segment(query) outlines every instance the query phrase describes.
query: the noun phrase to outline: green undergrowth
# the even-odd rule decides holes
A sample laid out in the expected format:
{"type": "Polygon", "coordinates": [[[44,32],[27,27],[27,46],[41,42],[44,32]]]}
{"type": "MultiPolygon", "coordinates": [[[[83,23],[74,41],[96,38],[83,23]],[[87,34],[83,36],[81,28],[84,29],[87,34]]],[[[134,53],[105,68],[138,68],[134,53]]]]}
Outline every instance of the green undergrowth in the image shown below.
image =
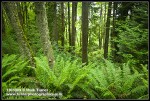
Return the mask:
{"type": "Polygon", "coordinates": [[[29,66],[28,60],[23,60],[22,57],[13,54],[11,55],[5,55],[2,59],[2,95],[3,99],[148,99],[148,71],[146,65],[140,65],[143,69],[139,73],[131,64],[130,66],[130,61],[119,66],[107,60],[103,60],[103,62],[89,62],[88,65],[82,65],[80,58],[70,58],[70,55],[60,54],[55,57],[55,66],[51,69],[48,64],[47,58],[41,54],[39,57],[34,57],[35,61],[35,67],[29,66]],[[8,96],[7,94],[9,88],[25,89],[23,88],[30,89],[47,89],[46,93],[59,94],[61,95],[57,96],[20,96],[8,96]]]}

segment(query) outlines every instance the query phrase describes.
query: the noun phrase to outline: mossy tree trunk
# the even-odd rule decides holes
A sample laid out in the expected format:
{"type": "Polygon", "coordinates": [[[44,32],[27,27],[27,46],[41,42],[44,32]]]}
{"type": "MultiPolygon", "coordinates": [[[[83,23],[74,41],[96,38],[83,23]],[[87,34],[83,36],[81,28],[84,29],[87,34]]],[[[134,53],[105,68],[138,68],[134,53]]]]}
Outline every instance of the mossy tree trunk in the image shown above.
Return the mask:
{"type": "Polygon", "coordinates": [[[20,22],[19,19],[17,10],[17,6],[15,2],[4,2],[3,5],[4,3],[4,7],[7,15],[9,19],[13,29],[14,29],[14,30],[16,34],[18,43],[19,43],[20,53],[25,57],[27,56],[31,64],[34,64],[33,59],[33,54],[30,46],[28,42],[22,27],[20,22]]]}
{"type": "Polygon", "coordinates": [[[46,56],[47,56],[49,63],[50,67],[53,67],[54,63],[54,56],[52,46],[50,40],[49,33],[48,24],[47,17],[46,13],[45,2],[35,2],[35,11],[37,19],[36,18],[37,22],[38,29],[41,35],[41,40],[43,47],[43,51],[46,56]]]}

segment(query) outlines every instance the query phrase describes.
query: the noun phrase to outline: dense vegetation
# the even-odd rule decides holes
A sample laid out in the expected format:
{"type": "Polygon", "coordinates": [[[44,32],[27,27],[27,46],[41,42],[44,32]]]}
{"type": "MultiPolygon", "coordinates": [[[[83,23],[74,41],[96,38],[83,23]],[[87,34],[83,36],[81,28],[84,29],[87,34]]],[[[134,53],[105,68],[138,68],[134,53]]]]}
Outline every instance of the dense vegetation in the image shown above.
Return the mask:
{"type": "Polygon", "coordinates": [[[2,2],[2,77],[2,98],[5,99],[77,99],[148,99],[149,96],[148,91],[148,2],[2,2]],[[42,89],[47,91],[38,91],[42,89]],[[25,95],[30,93],[32,95],[25,95]]]}

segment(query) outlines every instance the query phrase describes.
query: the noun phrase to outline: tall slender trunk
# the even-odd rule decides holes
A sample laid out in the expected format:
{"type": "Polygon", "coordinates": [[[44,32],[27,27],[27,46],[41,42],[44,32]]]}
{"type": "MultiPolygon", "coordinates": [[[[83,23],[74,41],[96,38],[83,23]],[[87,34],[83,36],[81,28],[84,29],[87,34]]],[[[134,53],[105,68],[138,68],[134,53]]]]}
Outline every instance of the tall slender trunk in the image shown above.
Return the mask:
{"type": "MultiPolygon", "coordinates": [[[[92,43],[92,32],[94,31],[92,26],[89,30],[88,40],[88,44],[91,45],[92,43]]],[[[91,7],[90,6],[89,15],[91,19],[91,24],[94,25],[94,21],[92,20],[93,14],[93,8],[91,7]]]]}
{"type": "MultiPolygon", "coordinates": [[[[1,33],[2,37],[2,41],[5,36],[6,32],[5,26],[5,22],[4,17],[5,19],[4,9],[2,9],[2,35],[1,33]]],[[[5,54],[3,47],[1,52],[2,56],[3,58],[4,52],[5,54]]],[[[3,8],[3,7],[2,6],[2,8],[3,8]]]]}
{"type": "Polygon", "coordinates": [[[24,20],[25,32],[28,32],[28,8],[27,10],[28,5],[27,2],[25,2],[24,9],[23,13],[24,11],[24,20]]]}
{"type": "Polygon", "coordinates": [[[106,30],[106,17],[108,16],[106,16],[108,12],[106,14],[107,7],[106,9],[107,3],[105,1],[105,8],[104,21],[104,26],[103,39],[103,48],[105,47],[104,43],[105,44],[106,30]]]}
{"type": "MultiPolygon", "coordinates": [[[[101,29],[102,31],[101,26],[99,26],[99,36],[98,34],[99,42],[99,49],[101,49],[102,45],[102,36],[101,33],[102,35],[101,31],[101,29]]],[[[102,4],[101,2],[100,15],[100,24],[102,24],[102,4]]]]}
{"type": "Polygon", "coordinates": [[[17,3],[17,9],[20,22],[20,23],[23,28],[24,23],[22,22],[24,22],[23,19],[24,21],[22,8],[21,2],[17,2],[16,5],[17,3]]]}
{"type": "Polygon", "coordinates": [[[2,9],[2,38],[5,34],[5,26],[4,15],[3,17],[4,13],[3,15],[4,11],[2,9]]]}
{"type": "Polygon", "coordinates": [[[28,11],[27,7],[28,5],[26,1],[25,4],[25,23],[28,27],[27,19],[28,21],[28,11]]]}
{"type": "Polygon", "coordinates": [[[71,36],[70,23],[70,3],[68,1],[68,27],[69,39],[69,52],[71,51],[71,47],[70,49],[71,45],[71,36]]]}
{"type": "Polygon", "coordinates": [[[64,47],[64,33],[65,29],[64,22],[64,2],[61,2],[61,26],[62,24],[61,29],[61,46],[64,47]]]}
{"type": "Polygon", "coordinates": [[[101,30],[99,26],[99,32],[98,36],[99,42],[99,49],[101,49],[101,43],[102,45],[101,38],[101,30]]]}
{"type": "MultiPolygon", "coordinates": [[[[76,35],[76,27],[75,26],[77,14],[77,2],[72,2],[72,37],[71,42],[72,40],[71,46],[72,44],[73,50],[72,51],[76,50],[75,49],[76,35]]],[[[73,51],[73,53],[74,53],[74,52],[73,51]]]]}
{"type": "Polygon", "coordinates": [[[33,54],[29,44],[26,37],[21,25],[21,23],[20,23],[17,11],[16,3],[14,2],[5,2],[4,4],[3,2],[5,9],[6,13],[9,19],[13,29],[14,29],[14,30],[16,34],[18,43],[19,43],[20,53],[25,57],[27,56],[31,64],[34,65],[33,58],[33,54]]]}
{"type": "Polygon", "coordinates": [[[111,9],[112,2],[109,2],[108,9],[107,19],[106,26],[106,34],[105,38],[104,51],[104,58],[106,59],[108,56],[108,47],[109,39],[109,35],[110,23],[111,9]]]}
{"type": "Polygon", "coordinates": [[[58,35],[57,22],[57,3],[55,1],[54,6],[54,15],[53,28],[53,32],[54,40],[56,43],[57,45],[58,43],[58,35]]]}
{"type": "Polygon", "coordinates": [[[82,32],[80,32],[80,48],[82,45],[82,32]]]}
{"type": "Polygon", "coordinates": [[[111,35],[111,50],[112,48],[111,54],[113,59],[115,59],[115,45],[114,41],[115,35],[115,17],[116,13],[115,12],[116,8],[116,4],[117,3],[113,2],[113,25],[112,23],[113,27],[111,35]]]}
{"type": "MultiPolygon", "coordinates": [[[[121,56],[120,55],[116,53],[120,51],[119,50],[118,44],[120,43],[114,41],[114,48],[113,55],[114,53],[113,57],[113,61],[116,62],[120,62],[120,59],[117,59],[121,56]]],[[[117,2],[114,2],[115,15],[115,19],[118,20],[120,19],[118,18],[116,18],[116,14],[120,13],[119,12],[118,8],[117,10],[118,4],[117,2]]],[[[113,34],[115,39],[116,38],[118,37],[118,32],[114,29],[117,27],[115,23],[114,22],[114,27],[113,25],[114,31],[113,29],[114,32],[113,34]]]]}
{"type": "Polygon", "coordinates": [[[54,64],[54,56],[52,46],[51,44],[49,35],[48,22],[46,13],[45,2],[35,2],[35,11],[37,18],[37,23],[38,29],[41,35],[41,40],[43,47],[44,54],[47,56],[49,63],[50,67],[52,68],[54,64]]]}
{"type": "Polygon", "coordinates": [[[88,2],[82,2],[82,63],[84,63],[88,64],[88,54],[87,50],[88,42],[88,2]]]}

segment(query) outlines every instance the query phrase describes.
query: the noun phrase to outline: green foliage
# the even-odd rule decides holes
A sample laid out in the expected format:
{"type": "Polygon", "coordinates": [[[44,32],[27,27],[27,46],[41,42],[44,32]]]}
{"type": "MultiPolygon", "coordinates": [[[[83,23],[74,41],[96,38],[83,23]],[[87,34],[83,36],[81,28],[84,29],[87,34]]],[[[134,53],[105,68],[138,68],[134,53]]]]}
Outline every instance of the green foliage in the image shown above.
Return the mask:
{"type": "Polygon", "coordinates": [[[5,94],[3,94],[3,98],[7,97],[6,96],[6,92],[7,88],[14,88],[19,87],[19,82],[20,84],[21,80],[25,78],[27,74],[26,74],[25,70],[26,72],[26,67],[28,63],[28,61],[24,60],[23,57],[18,57],[18,56],[13,54],[11,55],[5,54],[2,59],[2,83],[3,91],[1,91],[5,94]]]}
{"type": "Polygon", "coordinates": [[[88,57],[88,58],[90,62],[94,62],[99,63],[100,62],[104,62],[103,58],[103,54],[104,52],[101,48],[101,50],[94,51],[94,48],[92,52],[89,52],[88,57]]]}
{"type": "Polygon", "coordinates": [[[123,21],[116,23],[120,25],[119,26],[117,29],[118,33],[119,31],[119,36],[117,40],[118,43],[119,41],[118,48],[119,46],[119,50],[118,55],[119,53],[122,57],[123,55],[123,60],[121,61],[126,62],[130,59],[135,63],[132,64],[147,64],[148,60],[147,61],[148,57],[148,39],[147,34],[148,36],[148,30],[146,29],[142,29],[141,27],[142,25],[130,20],[126,20],[128,21],[123,21]],[[121,25],[119,24],[120,22],[121,24],[121,25]]]}
{"type": "Polygon", "coordinates": [[[133,10],[132,18],[131,19],[141,24],[142,24],[142,28],[148,28],[148,2],[139,2],[137,3],[138,2],[134,3],[133,10]],[[142,13],[142,18],[141,16],[142,13]]]}
{"type": "Polygon", "coordinates": [[[89,81],[87,90],[88,98],[106,99],[133,99],[139,98],[143,96],[148,93],[147,90],[148,90],[148,86],[144,85],[143,86],[144,81],[142,81],[142,79],[148,82],[149,81],[143,78],[143,74],[140,74],[136,69],[132,75],[131,70],[129,66],[129,63],[124,64],[122,67],[122,69],[119,67],[117,67],[112,63],[106,60],[105,61],[104,65],[103,63],[100,68],[96,67],[91,69],[90,72],[89,76],[88,74],[88,79],[89,81]],[[95,94],[94,96],[91,94],[95,94]],[[140,82],[140,83],[138,82],[139,80],[140,82]],[[138,96],[137,94],[138,91],[138,96]],[[146,91],[147,93],[145,93],[146,91]]]}
{"type": "Polygon", "coordinates": [[[3,53],[10,54],[14,54],[19,52],[18,43],[17,43],[15,34],[13,30],[10,26],[7,25],[6,28],[6,33],[2,33],[4,34],[2,37],[2,41],[3,45],[2,43],[2,49],[3,53]],[[10,46],[11,44],[11,48],[10,46]]]}
{"type": "MultiPolygon", "coordinates": [[[[36,88],[40,88],[49,89],[49,92],[53,93],[62,92],[63,96],[60,98],[56,98],[59,99],[74,99],[78,98],[83,99],[139,99],[146,99],[148,95],[148,76],[148,72],[146,68],[147,66],[142,65],[143,70],[140,74],[130,63],[130,62],[125,63],[120,67],[119,67],[113,63],[107,60],[103,60],[103,62],[99,63],[95,63],[89,62],[89,64],[83,67],[82,68],[82,64],[78,62],[80,60],[76,59],[75,58],[73,62],[71,59],[65,59],[60,53],[55,59],[56,61],[54,66],[51,70],[48,64],[48,61],[46,57],[41,55],[40,57],[34,57],[36,63],[36,67],[35,68],[33,67],[27,66],[27,60],[26,62],[21,60],[23,58],[15,55],[5,55],[2,62],[3,64],[2,68],[3,72],[2,79],[2,83],[4,98],[6,98],[6,89],[10,87],[15,87],[36,88]],[[32,70],[32,73],[35,73],[34,77],[29,76],[31,75],[26,76],[27,72],[26,73],[27,69],[32,70]]],[[[31,97],[24,97],[27,99],[36,99],[40,98],[41,100],[40,96],[33,96],[31,97]]],[[[53,99],[53,97],[46,97],[42,99],[53,99]]],[[[9,97],[8,99],[14,99],[10,97],[9,97]]],[[[21,100],[21,97],[17,98],[21,100]]]]}
{"type": "Polygon", "coordinates": [[[37,81],[38,79],[40,83],[43,88],[48,88],[49,86],[49,84],[53,83],[50,81],[54,81],[55,77],[56,78],[52,71],[51,71],[49,66],[48,65],[48,61],[46,57],[40,58],[42,59],[38,58],[35,57],[34,59],[36,60],[36,69],[35,69],[37,81]]]}
{"type": "Polygon", "coordinates": [[[87,66],[81,68],[81,65],[77,64],[78,60],[74,60],[73,62],[69,60],[64,61],[64,58],[57,56],[56,59],[56,63],[53,69],[51,70],[48,65],[46,58],[47,57],[41,57],[40,59],[36,57],[35,60],[37,61],[36,64],[36,75],[41,85],[41,87],[46,88],[48,87],[53,92],[57,92],[62,91],[63,93],[63,98],[61,99],[79,98],[83,98],[85,97],[89,99],[124,99],[141,98],[145,95],[146,97],[146,92],[148,88],[148,82],[149,81],[144,78],[142,73],[140,73],[132,67],[133,68],[128,67],[130,66],[130,62],[123,64],[121,68],[120,67],[116,67],[115,64],[112,63],[107,60],[103,60],[106,62],[99,64],[101,66],[96,66],[98,65],[90,62],[87,66]],[[141,79],[142,82],[138,83],[141,79]],[[137,94],[138,91],[138,96],[137,94]]]}
{"type": "Polygon", "coordinates": [[[41,45],[40,34],[37,29],[35,17],[35,14],[32,8],[30,11],[29,9],[29,13],[30,15],[27,21],[28,21],[27,25],[26,26],[26,30],[25,34],[28,40],[28,42],[31,47],[33,52],[34,52],[35,56],[39,56],[42,52],[43,51],[41,46],[43,45],[41,45]]]}
{"type": "Polygon", "coordinates": [[[27,66],[28,62],[29,61],[22,60],[22,57],[19,57],[18,59],[17,55],[11,54],[13,55],[6,55],[8,54],[4,55],[2,62],[2,81],[8,83],[6,82],[10,82],[7,84],[11,84],[11,81],[17,80],[21,77],[19,76],[23,76],[24,75],[20,73],[22,72],[23,73],[25,69],[23,69],[27,66]]]}
{"type": "MultiPolygon", "coordinates": [[[[132,60],[134,66],[135,65],[138,69],[140,64],[147,64],[148,62],[148,3],[146,2],[138,2],[134,3],[128,3],[132,5],[130,9],[132,9],[131,15],[126,16],[126,20],[123,21],[121,20],[116,21],[116,32],[118,35],[117,39],[119,51],[118,52],[119,56],[120,55],[122,62],[127,62],[128,60],[132,60]],[[141,16],[142,14],[142,18],[141,16]]],[[[124,8],[123,8],[119,10],[124,10],[124,8]]]]}
{"type": "Polygon", "coordinates": [[[65,97],[69,96],[67,95],[71,95],[72,96],[69,97],[74,98],[71,93],[76,87],[86,76],[88,72],[88,68],[86,67],[81,68],[82,65],[77,65],[78,60],[73,61],[73,62],[69,60],[68,61],[64,61],[64,58],[60,57],[62,56],[57,56],[56,59],[56,63],[53,68],[54,69],[50,69],[50,67],[48,65],[47,58],[42,56],[40,57],[42,58],[35,57],[36,63],[36,67],[35,69],[36,73],[36,77],[39,82],[41,87],[44,88],[48,88],[52,91],[50,92],[57,92],[62,91],[65,99],[65,97]]]}

